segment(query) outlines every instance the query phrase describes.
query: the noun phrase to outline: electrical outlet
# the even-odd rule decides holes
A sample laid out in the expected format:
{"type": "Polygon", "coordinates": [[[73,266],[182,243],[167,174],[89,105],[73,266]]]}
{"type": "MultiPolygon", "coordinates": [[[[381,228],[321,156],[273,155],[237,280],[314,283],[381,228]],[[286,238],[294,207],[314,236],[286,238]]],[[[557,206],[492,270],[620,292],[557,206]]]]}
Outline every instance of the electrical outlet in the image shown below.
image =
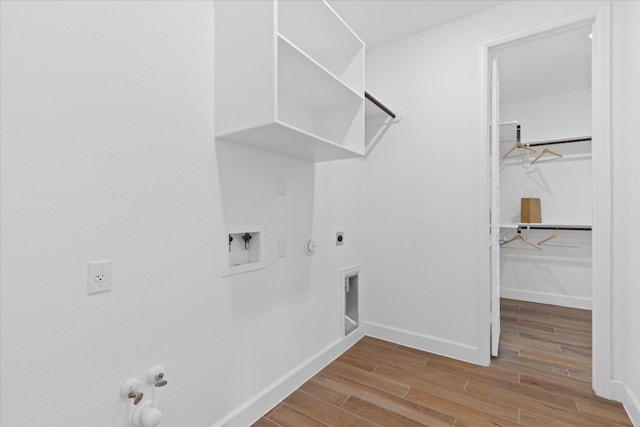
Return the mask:
{"type": "Polygon", "coordinates": [[[112,283],[111,276],[111,260],[105,260],[101,261],[92,261],[88,263],[87,274],[87,295],[106,292],[110,292],[112,283]]]}

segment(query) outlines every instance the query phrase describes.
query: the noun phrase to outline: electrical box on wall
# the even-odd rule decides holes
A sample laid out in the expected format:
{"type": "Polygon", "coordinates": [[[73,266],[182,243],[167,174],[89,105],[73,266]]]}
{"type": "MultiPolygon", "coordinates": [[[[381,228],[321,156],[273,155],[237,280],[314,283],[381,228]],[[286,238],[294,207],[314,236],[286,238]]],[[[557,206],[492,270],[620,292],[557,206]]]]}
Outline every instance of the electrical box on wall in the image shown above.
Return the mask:
{"type": "Polygon", "coordinates": [[[265,243],[264,226],[254,225],[250,226],[229,226],[224,229],[222,241],[223,247],[222,277],[260,269],[265,267],[265,243]]]}

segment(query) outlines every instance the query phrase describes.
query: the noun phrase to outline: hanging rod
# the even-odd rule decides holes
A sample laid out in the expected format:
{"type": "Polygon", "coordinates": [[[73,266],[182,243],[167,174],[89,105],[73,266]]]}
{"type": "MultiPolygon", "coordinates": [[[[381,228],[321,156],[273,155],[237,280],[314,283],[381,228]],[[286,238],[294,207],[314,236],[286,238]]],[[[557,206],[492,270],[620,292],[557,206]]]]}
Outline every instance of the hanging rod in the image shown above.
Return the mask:
{"type": "Polygon", "coordinates": [[[549,230],[574,230],[579,231],[592,230],[592,226],[586,225],[582,226],[568,225],[551,225],[539,224],[541,225],[535,224],[518,224],[517,229],[518,234],[523,229],[549,230]]]}
{"type": "Polygon", "coordinates": [[[529,147],[540,146],[571,143],[590,141],[592,140],[591,136],[585,136],[583,137],[578,137],[562,139],[543,141],[528,143],[523,143],[524,145],[529,147]]]}
{"type": "Polygon", "coordinates": [[[365,97],[374,104],[390,116],[395,119],[396,118],[396,114],[394,113],[387,107],[365,90],[365,97]]]}

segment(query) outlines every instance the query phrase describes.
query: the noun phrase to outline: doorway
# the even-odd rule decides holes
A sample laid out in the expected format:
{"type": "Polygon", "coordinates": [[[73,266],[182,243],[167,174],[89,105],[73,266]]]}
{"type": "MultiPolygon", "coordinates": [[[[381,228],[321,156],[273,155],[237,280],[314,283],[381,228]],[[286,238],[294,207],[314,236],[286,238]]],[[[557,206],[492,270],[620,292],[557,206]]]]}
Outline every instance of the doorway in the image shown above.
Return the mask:
{"type": "MultiPolygon", "coordinates": [[[[591,196],[579,202],[582,206],[590,204],[592,208],[590,225],[585,218],[570,217],[561,218],[558,200],[548,199],[549,221],[556,223],[552,225],[576,226],[574,230],[566,230],[574,240],[581,240],[583,253],[586,247],[591,259],[589,275],[591,280],[590,295],[583,294],[574,300],[585,303],[591,298],[593,318],[593,389],[601,396],[610,398],[611,378],[610,354],[611,344],[610,329],[611,319],[610,306],[611,290],[610,286],[611,210],[610,190],[611,184],[609,159],[611,154],[609,133],[610,125],[609,61],[610,47],[609,8],[606,6],[578,15],[530,29],[481,42],[480,53],[484,86],[483,122],[482,137],[488,154],[487,171],[487,198],[490,202],[491,210],[488,216],[490,224],[490,269],[492,354],[497,354],[500,330],[500,237],[506,233],[499,225],[511,225],[513,236],[529,233],[525,240],[535,240],[535,246],[546,237],[536,240],[541,234],[532,235],[531,227],[521,228],[523,221],[515,221],[513,194],[511,200],[509,223],[501,213],[499,200],[504,200],[500,195],[500,157],[504,156],[504,149],[500,151],[499,132],[499,112],[500,102],[495,102],[500,92],[498,75],[499,67],[495,59],[499,60],[500,51],[514,50],[521,46],[571,34],[589,38],[591,59],[589,63],[591,73],[589,94],[591,126],[591,147],[586,150],[583,143],[582,151],[588,150],[592,166],[589,176],[592,186],[588,191],[581,191],[580,196],[591,196]],[[592,228],[590,239],[584,239],[586,231],[582,231],[579,226],[592,228]]],[[[527,190],[530,199],[538,198],[534,192],[544,188],[549,196],[549,183],[537,171],[540,188],[521,189],[522,197],[517,198],[519,217],[521,198],[525,198],[527,190]]],[[[582,99],[587,88],[569,88],[582,92],[582,99]]],[[[551,234],[560,230],[547,229],[543,232],[551,234]]],[[[518,134],[513,137],[513,147],[518,141],[518,134]]],[[[527,130],[534,130],[536,126],[527,125],[527,130]]],[[[535,150],[539,155],[543,150],[541,146],[535,150]]],[[[570,138],[565,134],[556,139],[570,138]]],[[[541,87],[526,87],[538,91],[541,87]]],[[[569,212],[578,205],[571,204],[569,212]]],[[[559,126],[568,124],[560,120],[559,126]]],[[[535,141],[533,135],[527,142],[535,141]]],[[[525,179],[532,179],[531,173],[525,179]]],[[[533,159],[528,159],[529,167],[533,159]]],[[[561,150],[549,150],[557,153],[561,150]]],[[[564,239],[571,241],[568,235],[564,239]]]]}

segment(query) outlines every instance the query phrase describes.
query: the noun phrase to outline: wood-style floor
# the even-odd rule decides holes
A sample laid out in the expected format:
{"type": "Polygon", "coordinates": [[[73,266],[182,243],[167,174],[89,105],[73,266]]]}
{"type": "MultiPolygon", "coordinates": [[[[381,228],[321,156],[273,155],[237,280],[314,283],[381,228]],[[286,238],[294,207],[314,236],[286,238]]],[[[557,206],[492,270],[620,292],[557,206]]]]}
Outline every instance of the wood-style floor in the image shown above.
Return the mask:
{"type": "Polygon", "coordinates": [[[502,299],[502,319],[501,350],[498,358],[493,360],[490,367],[477,366],[368,337],[364,338],[301,387],[254,424],[255,427],[376,426],[550,426],[632,426],[621,404],[596,397],[591,389],[591,311],[502,299]]]}

